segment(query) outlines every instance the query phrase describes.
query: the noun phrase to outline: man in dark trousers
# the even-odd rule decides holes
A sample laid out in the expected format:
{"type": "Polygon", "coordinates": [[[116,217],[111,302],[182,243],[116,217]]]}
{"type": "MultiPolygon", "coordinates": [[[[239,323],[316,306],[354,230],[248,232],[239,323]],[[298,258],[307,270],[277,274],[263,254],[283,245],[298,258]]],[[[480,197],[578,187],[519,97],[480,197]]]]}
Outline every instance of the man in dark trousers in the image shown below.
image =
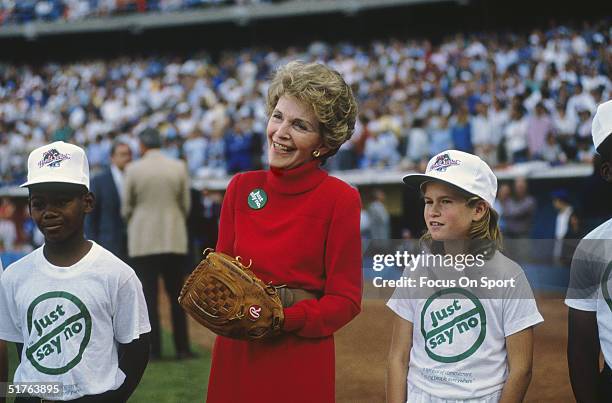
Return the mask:
{"type": "Polygon", "coordinates": [[[91,190],[97,200],[94,209],[86,218],[86,233],[88,238],[96,242],[127,263],[127,232],[126,225],[121,215],[121,201],[123,197],[123,187],[125,167],[132,161],[132,152],[128,144],[116,140],[111,147],[111,166],[92,179],[91,190]]]}
{"type": "Polygon", "coordinates": [[[158,277],[162,276],[171,305],[173,333],[177,359],[192,358],[189,347],[187,329],[186,315],[178,303],[178,298],[183,282],[183,275],[188,249],[188,238],[186,218],[190,209],[190,184],[187,167],[184,162],[169,158],[161,152],[161,140],[159,132],[154,129],[145,129],[139,136],[142,158],[130,164],[126,169],[122,214],[128,224],[128,253],[134,269],[142,282],[151,325],[151,358],[155,359],[161,357],[161,345],[158,306],[158,277]]]}

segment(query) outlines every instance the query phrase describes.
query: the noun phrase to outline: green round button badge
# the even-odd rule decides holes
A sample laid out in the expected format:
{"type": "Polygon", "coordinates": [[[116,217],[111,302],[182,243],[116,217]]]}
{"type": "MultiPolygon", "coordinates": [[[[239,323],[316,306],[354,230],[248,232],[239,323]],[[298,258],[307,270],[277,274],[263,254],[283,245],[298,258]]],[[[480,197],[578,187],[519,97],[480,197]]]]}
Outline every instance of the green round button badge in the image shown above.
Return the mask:
{"type": "Polygon", "coordinates": [[[256,188],[249,193],[248,198],[248,203],[249,207],[255,210],[262,209],[266,204],[268,200],[267,194],[264,190],[260,188],[256,188]]]}

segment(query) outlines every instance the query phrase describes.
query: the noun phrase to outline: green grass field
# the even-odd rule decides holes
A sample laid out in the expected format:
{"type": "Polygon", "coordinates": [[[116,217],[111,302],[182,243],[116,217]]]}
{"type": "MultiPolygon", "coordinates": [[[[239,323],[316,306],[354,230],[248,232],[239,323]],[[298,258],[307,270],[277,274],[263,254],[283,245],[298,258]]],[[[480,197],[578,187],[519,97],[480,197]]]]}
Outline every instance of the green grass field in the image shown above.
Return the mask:
{"type": "MultiPolygon", "coordinates": [[[[170,357],[154,362],[150,362],[140,384],[128,402],[133,403],[148,403],[152,402],[167,403],[181,403],[204,402],[210,368],[210,352],[193,346],[193,350],[199,355],[197,359],[178,361],[169,358],[174,356],[171,333],[163,332],[163,357],[170,357]]],[[[16,350],[12,344],[9,348],[10,364],[10,378],[11,380],[17,363],[16,350]]],[[[8,399],[7,403],[12,403],[13,399],[8,399]]]]}

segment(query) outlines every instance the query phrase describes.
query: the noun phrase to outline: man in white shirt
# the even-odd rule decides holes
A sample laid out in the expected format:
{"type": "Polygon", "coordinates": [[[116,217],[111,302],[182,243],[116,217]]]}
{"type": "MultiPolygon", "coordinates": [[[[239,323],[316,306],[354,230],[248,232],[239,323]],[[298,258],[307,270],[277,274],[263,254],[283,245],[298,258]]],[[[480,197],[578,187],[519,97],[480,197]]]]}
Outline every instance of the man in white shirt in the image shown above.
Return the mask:
{"type": "Polygon", "coordinates": [[[553,206],[557,210],[557,214],[555,222],[555,241],[554,245],[553,256],[557,261],[561,258],[563,243],[563,241],[568,231],[570,217],[573,212],[573,208],[569,201],[569,195],[567,191],[563,190],[555,190],[552,195],[553,206]]]}

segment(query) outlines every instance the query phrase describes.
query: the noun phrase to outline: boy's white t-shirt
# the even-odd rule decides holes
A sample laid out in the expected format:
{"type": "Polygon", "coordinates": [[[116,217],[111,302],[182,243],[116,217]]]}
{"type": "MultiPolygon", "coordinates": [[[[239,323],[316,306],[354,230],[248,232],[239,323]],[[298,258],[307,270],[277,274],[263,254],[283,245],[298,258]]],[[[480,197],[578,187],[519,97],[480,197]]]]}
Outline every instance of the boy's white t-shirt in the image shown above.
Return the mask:
{"type": "MultiPolygon", "coordinates": [[[[489,395],[502,389],[508,375],[507,354],[504,338],[543,321],[536,304],[530,286],[520,266],[497,251],[493,258],[487,261],[480,270],[482,276],[487,275],[491,278],[514,280],[515,287],[505,287],[494,291],[482,292],[463,287],[449,287],[428,291],[427,299],[423,297],[424,289],[416,290],[409,288],[397,288],[387,304],[397,315],[413,324],[413,334],[407,382],[434,396],[446,399],[473,399],[489,395]]],[[[418,270],[404,275],[418,278],[425,273],[418,270]]],[[[452,277],[457,278],[463,274],[452,273],[452,277]]]]}
{"type": "Polygon", "coordinates": [[[21,362],[15,373],[13,382],[59,382],[63,385],[61,400],[72,400],[85,395],[94,395],[119,388],[125,379],[125,375],[118,366],[117,343],[128,344],[150,330],[147,309],[140,281],[130,267],[107,250],[92,242],[92,248],[81,260],[71,267],[58,267],[51,264],[45,259],[42,246],[6,268],[0,280],[0,339],[24,344],[21,362]]]}
{"type": "Polygon", "coordinates": [[[612,218],[586,235],[579,244],[572,259],[570,281],[565,302],[568,307],[583,311],[596,312],[600,345],[605,361],[609,367],[612,367],[612,218]]]}

